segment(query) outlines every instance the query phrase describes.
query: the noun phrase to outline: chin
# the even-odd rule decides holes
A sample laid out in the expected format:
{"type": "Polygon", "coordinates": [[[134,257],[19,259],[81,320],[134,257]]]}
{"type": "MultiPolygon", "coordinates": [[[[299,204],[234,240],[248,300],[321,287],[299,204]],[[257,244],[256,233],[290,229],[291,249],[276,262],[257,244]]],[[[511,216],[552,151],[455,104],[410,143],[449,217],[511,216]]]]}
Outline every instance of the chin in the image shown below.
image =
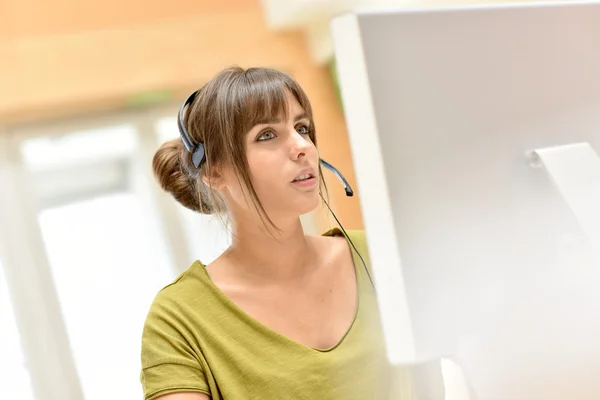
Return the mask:
{"type": "Polygon", "coordinates": [[[302,199],[305,201],[299,202],[297,204],[297,211],[298,215],[308,214],[309,213],[313,211],[319,206],[321,199],[318,193],[314,193],[316,194],[314,196],[310,196],[310,198],[302,199]]]}
{"type": "Polygon", "coordinates": [[[268,215],[270,215],[276,219],[282,218],[286,219],[291,217],[295,217],[309,213],[317,209],[321,201],[321,197],[318,190],[306,192],[303,193],[298,191],[283,193],[279,196],[274,196],[273,194],[263,201],[263,204],[268,215]]]}

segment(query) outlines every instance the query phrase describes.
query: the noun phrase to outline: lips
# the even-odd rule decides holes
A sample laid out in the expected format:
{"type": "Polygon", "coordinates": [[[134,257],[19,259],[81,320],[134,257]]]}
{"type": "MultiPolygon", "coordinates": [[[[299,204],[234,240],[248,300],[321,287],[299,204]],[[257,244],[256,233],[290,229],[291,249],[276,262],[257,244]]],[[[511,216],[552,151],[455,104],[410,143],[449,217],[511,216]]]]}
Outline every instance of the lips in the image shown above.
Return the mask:
{"type": "Polygon", "coordinates": [[[305,179],[315,178],[310,174],[305,174],[296,178],[293,182],[307,180],[305,179]]]}
{"type": "Polygon", "coordinates": [[[291,181],[294,182],[300,182],[314,178],[316,177],[314,170],[310,169],[305,169],[307,170],[300,171],[300,173],[291,181]]]}

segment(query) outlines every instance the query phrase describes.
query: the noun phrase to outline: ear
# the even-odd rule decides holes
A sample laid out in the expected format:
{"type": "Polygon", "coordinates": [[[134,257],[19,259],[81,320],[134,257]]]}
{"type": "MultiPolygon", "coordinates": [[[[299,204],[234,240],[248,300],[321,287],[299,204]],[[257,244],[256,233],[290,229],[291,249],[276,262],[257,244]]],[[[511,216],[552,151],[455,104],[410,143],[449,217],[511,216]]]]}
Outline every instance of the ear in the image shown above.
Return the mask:
{"type": "Polygon", "coordinates": [[[226,181],[222,172],[217,166],[211,166],[210,171],[206,171],[202,175],[202,179],[205,185],[210,188],[217,191],[222,191],[226,186],[226,181]]]}

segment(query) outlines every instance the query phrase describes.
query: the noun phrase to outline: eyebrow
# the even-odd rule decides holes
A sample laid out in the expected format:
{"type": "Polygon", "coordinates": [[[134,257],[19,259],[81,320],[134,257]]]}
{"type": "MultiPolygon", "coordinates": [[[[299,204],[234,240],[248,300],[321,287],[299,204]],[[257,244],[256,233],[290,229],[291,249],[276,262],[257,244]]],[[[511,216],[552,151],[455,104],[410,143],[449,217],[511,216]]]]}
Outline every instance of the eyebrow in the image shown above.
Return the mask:
{"type": "MultiPolygon", "coordinates": [[[[279,124],[282,122],[280,118],[273,118],[269,119],[260,120],[255,124],[257,125],[270,124],[279,124]]],[[[303,119],[308,119],[307,113],[303,113],[298,115],[294,118],[294,122],[297,122],[303,119]]]]}

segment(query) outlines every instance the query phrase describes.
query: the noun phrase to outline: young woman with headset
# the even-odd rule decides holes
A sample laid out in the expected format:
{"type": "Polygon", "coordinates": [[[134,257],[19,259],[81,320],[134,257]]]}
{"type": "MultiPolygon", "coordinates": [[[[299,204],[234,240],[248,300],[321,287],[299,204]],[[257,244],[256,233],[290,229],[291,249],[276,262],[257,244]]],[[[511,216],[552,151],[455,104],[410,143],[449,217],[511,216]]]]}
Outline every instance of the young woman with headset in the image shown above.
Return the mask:
{"type": "Polygon", "coordinates": [[[185,101],[177,117],[181,138],[164,143],[154,156],[153,168],[160,185],[185,207],[204,214],[226,213],[231,224],[232,245],[209,266],[196,261],[172,283],[158,293],[148,313],[143,332],[141,354],[141,379],[145,400],[263,399],[400,399],[400,392],[407,390],[404,376],[388,366],[363,232],[333,229],[319,236],[305,235],[298,217],[316,208],[323,199],[321,166],[331,170],[342,182],[348,195],[353,192],[339,171],[319,157],[311,106],[305,93],[295,80],[281,72],[265,68],[229,68],[222,71],[185,101]]]}

